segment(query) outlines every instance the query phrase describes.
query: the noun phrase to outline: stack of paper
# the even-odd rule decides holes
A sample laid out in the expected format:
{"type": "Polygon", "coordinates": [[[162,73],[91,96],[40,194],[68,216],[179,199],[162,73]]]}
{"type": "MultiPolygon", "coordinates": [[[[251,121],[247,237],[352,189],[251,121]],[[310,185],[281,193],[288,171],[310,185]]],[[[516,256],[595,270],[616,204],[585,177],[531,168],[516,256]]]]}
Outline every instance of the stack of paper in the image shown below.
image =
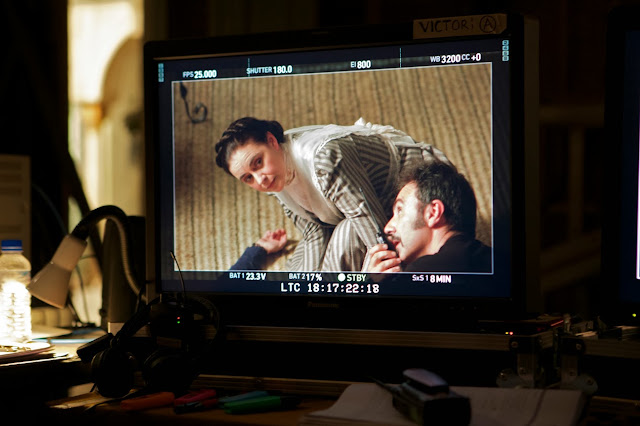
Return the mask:
{"type": "Polygon", "coordinates": [[[37,342],[31,341],[23,343],[9,342],[0,342],[0,364],[37,359],[41,359],[54,356],[52,345],[46,342],[37,342]]]}
{"type": "MultiPolygon", "coordinates": [[[[577,424],[584,408],[585,398],[581,391],[575,390],[547,389],[523,389],[472,387],[450,387],[453,391],[460,395],[467,396],[471,402],[471,425],[512,426],[524,425],[539,426],[570,426],[577,424]]],[[[374,425],[403,426],[414,426],[412,422],[406,418],[393,407],[391,394],[375,384],[360,383],[350,385],[331,408],[310,413],[301,418],[299,425],[355,425],[370,426],[374,425]]]]}

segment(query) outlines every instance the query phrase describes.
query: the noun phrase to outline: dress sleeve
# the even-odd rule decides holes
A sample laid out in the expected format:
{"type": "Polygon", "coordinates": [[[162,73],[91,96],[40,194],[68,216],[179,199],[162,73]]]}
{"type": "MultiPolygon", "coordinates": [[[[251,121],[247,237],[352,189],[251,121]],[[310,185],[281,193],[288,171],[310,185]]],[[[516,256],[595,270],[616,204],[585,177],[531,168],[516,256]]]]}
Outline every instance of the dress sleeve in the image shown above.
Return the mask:
{"type": "Polygon", "coordinates": [[[387,218],[381,203],[368,176],[367,172],[360,158],[361,155],[366,155],[366,147],[357,145],[348,140],[340,138],[328,142],[316,153],[315,162],[315,171],[318,184],[323,196],[336,206],[339,211],[352,223],[358,235],[368,248],[376,244],[376,234],[379,228],[384,228],[387,218]]]}
{"type": "Polygon", "coordinates": [[[301,216],[296,214],[280,202],[284,210],[286,216],[291,219],[296,227],[302,233],[302,239],[297,245],[287,263],[287,269],[293,271],[315,271],[320,270],[333,227],[324,226],[318,223],[308,220],[301,216]]]}

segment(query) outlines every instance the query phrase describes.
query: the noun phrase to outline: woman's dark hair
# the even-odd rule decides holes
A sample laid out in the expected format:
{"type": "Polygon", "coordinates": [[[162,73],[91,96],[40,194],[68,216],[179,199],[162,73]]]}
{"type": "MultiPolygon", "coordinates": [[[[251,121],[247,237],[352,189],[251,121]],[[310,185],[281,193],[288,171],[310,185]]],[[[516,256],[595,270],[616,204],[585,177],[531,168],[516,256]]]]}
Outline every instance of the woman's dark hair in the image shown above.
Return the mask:
{"type": "Polygon", "coordinates": [[[441,162],[437,162],[413,164],[402,171],[399,181],[400,188],[411,182],[415,182],[417,186],[417,198],[423,206],[438,198],[444,205],[444,218],[453,230],[463,232],[475,238],[477,201],[473,190],[467,179],[452,166],[441,162]]]}
{"type": "Polygon", "coordinates": [[[229,158],[236,148],[245,144],[250,138],[257,143],[267,143],[267,132],[272,133],[280,145],[284,141],[284,132],[282,127],[279,122],[258,119],[253,117],[244,117],[233,121],[223,133],[220,139],[215,145],[216,157],[216,164],[230,174],[228,166],[229,158]]]}

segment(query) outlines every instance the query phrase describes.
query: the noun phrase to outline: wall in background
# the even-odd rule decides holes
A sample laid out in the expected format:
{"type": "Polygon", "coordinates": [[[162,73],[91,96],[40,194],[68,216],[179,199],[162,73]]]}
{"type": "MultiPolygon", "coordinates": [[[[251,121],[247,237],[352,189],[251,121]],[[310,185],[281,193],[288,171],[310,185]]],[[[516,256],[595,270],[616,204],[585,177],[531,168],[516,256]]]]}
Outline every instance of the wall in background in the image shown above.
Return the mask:
{"type": "MultiPolygon", "coordinates": [[[[590,314],[594,310],[588,294],[598,282],[600,214],[604,189],[601,185],[602,168],[598,156],[604,143],[603,118],[606,15],[612,7],[637,1],[497,1],[484,2],[481,7],[468,0],[451,2],[395,0],[348,1],[320,0],[303,2],[288,0],[190,1],[156,0],[144,2],[144,39],[196,37],[340,25],[406,21],[415,18],[463,15],[505,11],[524,13],[537,17],[540,23],[541,165],[542,266],[549,310],[590,314]]],[[[4,132],[0,153],[30,155],[32,165],[32,180],[49,200],[32,193],[33,265],[35,271],[48,261],[65,231],[50,206],[54,206],[61,218],[68,218],[67,203],[69,197],[77,198],[82,212],[90,208],[67,149],[68,134],[67,15],[66,2],[20,1],[0,0],[0,34],[4,54],[0,90],[5,106],[0,122],[4,132]]]]}

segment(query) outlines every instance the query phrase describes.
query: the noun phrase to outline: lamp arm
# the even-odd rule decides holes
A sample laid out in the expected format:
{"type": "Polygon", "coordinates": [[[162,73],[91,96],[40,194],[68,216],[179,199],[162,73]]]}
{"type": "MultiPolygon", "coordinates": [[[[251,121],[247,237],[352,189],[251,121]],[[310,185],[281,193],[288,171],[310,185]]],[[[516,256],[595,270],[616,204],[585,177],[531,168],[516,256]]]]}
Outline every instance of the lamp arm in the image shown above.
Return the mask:
{"type": "Polygon", "coordinates": [[[146,297],[143,293],[144,287],[136,282],[135,275],[132,270],[133,261],[128,247],[132,247],[128,219],[125,213],[121,209],[116,206],[110,205],[105,205],[97,208],[93,210],[82,219],[76,226],[70,235],[84,241],[88,237],[91,229],[100,221],[104,219],[111,219],[116,225],[120,238],[120,243],[122,260],[125,276],[130,287],[136,296],[141,296],[143,301],[146,302],[146,297]]]}

